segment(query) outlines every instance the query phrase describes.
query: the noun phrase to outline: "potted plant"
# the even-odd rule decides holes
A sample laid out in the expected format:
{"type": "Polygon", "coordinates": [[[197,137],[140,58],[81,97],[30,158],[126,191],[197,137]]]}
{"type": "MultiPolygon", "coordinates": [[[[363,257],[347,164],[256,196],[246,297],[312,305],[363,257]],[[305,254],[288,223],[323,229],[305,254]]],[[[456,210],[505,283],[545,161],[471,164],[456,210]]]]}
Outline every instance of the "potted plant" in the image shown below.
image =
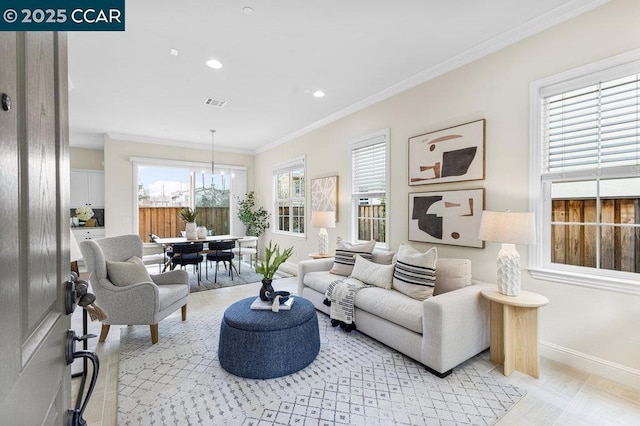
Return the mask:
{"type": "Polygon", "coordinates": [[[281,252],[277,243],[274,247],[270,240],[269,245],[265,249],[265,260],[256,267],[256,272],[263,275],[262,284],[260,291],[260,297],[264,302],[269,300],[266,294],[268,292],[273,292],[272,281],[274,275],[280,266],[292,256],[293,252],[293,246],[281,252]]]}
{"type": "Polygon", "coordinates": [[[185,235],[188,240],[193,240],[197,239],[197,227],[196,220],[198,216],[199,212],[193,210],[189,207],[186,207],[178,212],[178,216],[183,219],[186,223],[185,230],[185,235]]]}
{"type": "Polygon", "coordinates": [[[254,236],[258,237],[264,233],[269,226],[269,222],[270,214],[262,207],[256,208],[255,203],[255,195],[253,190],[247,194],[245,199],[243,200],[238,199],[238,209],[237,216],[242,223],[246,226],[246,236],[254,236]]]}

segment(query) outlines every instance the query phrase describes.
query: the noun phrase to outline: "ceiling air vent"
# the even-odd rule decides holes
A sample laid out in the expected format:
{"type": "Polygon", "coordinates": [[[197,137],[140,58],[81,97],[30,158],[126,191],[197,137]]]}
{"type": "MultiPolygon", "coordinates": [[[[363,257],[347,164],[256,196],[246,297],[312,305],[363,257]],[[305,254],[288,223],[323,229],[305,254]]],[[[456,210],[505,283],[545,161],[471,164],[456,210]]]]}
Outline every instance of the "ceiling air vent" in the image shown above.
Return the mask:
{"type": "Polygon", "coordinates": [[[227,103],[227,101],[211,98],[206,98],[204,102],[205,105],[207,105],[220,108],[224,107],[227,103]]]}

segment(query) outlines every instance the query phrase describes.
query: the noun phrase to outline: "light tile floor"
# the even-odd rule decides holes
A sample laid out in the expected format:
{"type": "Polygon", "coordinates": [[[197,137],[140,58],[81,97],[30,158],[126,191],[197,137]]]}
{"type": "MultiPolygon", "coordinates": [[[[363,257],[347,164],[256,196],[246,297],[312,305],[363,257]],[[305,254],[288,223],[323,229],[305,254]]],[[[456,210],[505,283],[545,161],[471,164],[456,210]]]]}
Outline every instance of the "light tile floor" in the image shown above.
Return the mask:
{"type": "MultiPolygon", "coordinates": [[[[521,426],[530,425],[640,425],[640,390],[571,368],[545,358],[541,358],[541,379],[535,379],[516,371],[508,377],[504,377],[498,368],[489,361],[488,351],[476,359],[476,367],[498,376],[503,380],[527,390],[527,395],[505,416],[496,424],[521,426]]],[[[116,426],[120,327],[112,326],[106,341],[98,344],[97,338],[90,340],[89,349],[95,351],[100,359],[101,369],[94,393],[83,416],[88,425],[116,426]]],[[[258,294],[260,283],[194,293],[190,295],[188,308],[190,312],[201,309],[227,306],[240,299],[258,294]]],[[[297,277],[279,279],[274,284],[275,289],[297,292],[297,277]]],[[[82,310],[77,308],[72,317],[73,326],[81,335],[82,325],[82,310]]],[[[99,335],[100,323],[89,322],[89,333],[99,335]]],[[[72,395],[74,403],[81,379],[73,379],[72,395]]],[[[179,310],[172,315],[181,315],[179,310]]],[[[74,372],[79,369],[74,364],[74,372]]]]}

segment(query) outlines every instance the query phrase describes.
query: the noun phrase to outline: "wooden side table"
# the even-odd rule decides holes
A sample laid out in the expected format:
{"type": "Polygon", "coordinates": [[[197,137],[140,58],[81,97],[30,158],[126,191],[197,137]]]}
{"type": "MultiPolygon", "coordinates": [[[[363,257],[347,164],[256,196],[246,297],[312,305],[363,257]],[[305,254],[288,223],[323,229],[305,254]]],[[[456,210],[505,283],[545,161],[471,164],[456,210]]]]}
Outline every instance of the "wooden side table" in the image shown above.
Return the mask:
{"type": "Polygon", "coordinates": [[[537,312],[539,307],[546,305],[549,301],[547,297],[532,292],[522,291],[519,296],[506,296],[491,288],[481,289],[481,294],[490,301],[490,358],[492,362],[503,365],[503,374],[508,377],[515,369],[536,378],[539,378],[538,330],[537,312]]]}
{"type": "Polygon", "coordinates": [[[309,253],[308,256],[312,259],[330,258],[335,256],[335,253],[320,254],[316,252],[312,253],[309,253]]]}

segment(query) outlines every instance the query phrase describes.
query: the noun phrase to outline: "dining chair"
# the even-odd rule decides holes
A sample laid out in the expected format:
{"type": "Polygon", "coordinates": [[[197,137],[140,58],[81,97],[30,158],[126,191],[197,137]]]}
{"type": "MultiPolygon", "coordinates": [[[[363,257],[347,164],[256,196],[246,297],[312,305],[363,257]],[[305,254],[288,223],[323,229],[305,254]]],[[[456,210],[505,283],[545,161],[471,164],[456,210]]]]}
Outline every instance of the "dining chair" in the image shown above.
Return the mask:
{"type": "Polygon", "coordinates": [[[215,262],[214,284],[217,280],[217,274],[219,266],[219,262],[223,262],[226,268],[226,263],[229,262],[229,275],[233,281],[233,270],[235,267],[232,261],[235,256],[231,250],[235,247],[235,240],[221,240],[219,241],[212,241],[208,243],[209,247],[209,251],[206,256],[207,261],[206,272],[206,276],[208,280],[208,266],[209,262],[215,262]]]}
{"type": "Polygon", "coordinates": [[[252,268],[256,260],[257,262],[257,249],[258,237],[252,236],[248,236],[240,238],[236,241],[237,247],[232,248],[232,252],[238,256],[238,273],[241,274],[241,267],[243,256],[249,255],[250,265],[252,268]]]}
{"type": "Polygon", "coordinates": [[[188,265],[194,265],[194,270],[197,276],[198,283],[199,285],[201,277],[200,264],[204,258],[202,254],[200,254],[203,250],[203,243],[199,242],[195,242],[193,243],[187,243],[173,244],[172,249],[173,254],[171,258],[172,269],[179,265],[181,269],[188,265]]]}

